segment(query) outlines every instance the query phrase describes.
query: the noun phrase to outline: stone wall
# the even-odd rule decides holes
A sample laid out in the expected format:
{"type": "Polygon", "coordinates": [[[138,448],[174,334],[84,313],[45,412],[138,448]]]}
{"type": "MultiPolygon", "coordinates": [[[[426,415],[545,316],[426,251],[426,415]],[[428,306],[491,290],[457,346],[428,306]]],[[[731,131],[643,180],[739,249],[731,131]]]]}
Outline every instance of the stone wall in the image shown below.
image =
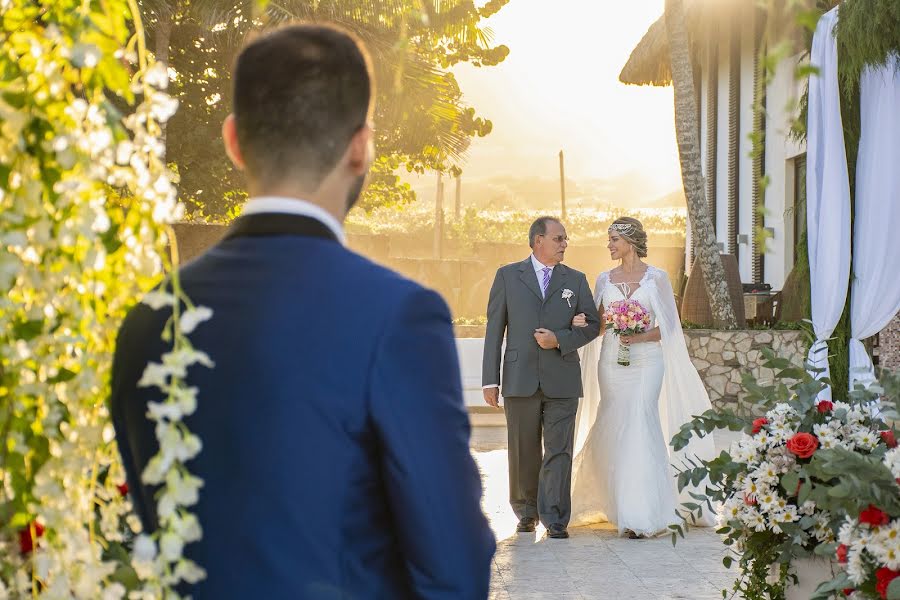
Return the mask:
{"type": "Polygon", "coordinates": [[[789,359],[800,367],[806,357],[806,345],[803,332],[791,330],[745,330],[729,331],[707,330],[685,330],[685,337],[691,359],[706,387],[714,405],[734,403],[742,396],[741,376],[748,372],[762,382],[771,382],[775,374],[773,370],[763,367],[764,358],[760,350],[765,347],[771,348],[777,356],[789,359]]]}
{"type": "Polygon", "coordinates": [[[877,354],[879,367],[887,369],[896,370],[900,369],[900,315],[899,313],[879,335],[877,354]]]}

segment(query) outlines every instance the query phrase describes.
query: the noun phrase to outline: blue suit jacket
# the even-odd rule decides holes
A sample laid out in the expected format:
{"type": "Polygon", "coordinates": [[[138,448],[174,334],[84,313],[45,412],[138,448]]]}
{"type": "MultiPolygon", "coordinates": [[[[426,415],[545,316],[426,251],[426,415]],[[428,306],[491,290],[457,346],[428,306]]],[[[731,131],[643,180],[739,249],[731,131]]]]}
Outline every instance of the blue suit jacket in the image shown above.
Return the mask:
{"type": "MultiPolygon", "coordinates": [[[[183,286],[193,303],[213,308],[213,319],[200,325],[190,337],[195,347],[211,355],[215,368],[195,367],[188,373],[188,383],[199,388],[198,409],[186,423],[202,439],[203,450],[187,467],[205,481],[196,510],[203,529],[203,540],[186,546],[186,554],[207,570],[208,578],[184,591],[196,598],[387,598],[486,598],[495,540],[480,509],[481,482],[468,447],[470,429],[461,394],[461,381],[448,308],[438,295],[347,250],[319,221],[294,215],[248,215],[237,220],[226,239],[180,271],[183,286]]],[[[170,312],[139,305],[132,310],[120,329],[113,371],[111,410],[134,503],[147,530],[156,528],[154,491],[140,482],[140,472],[158,449],[152,423],[145,417],[147,400],[160,400],[160,390],[136,387],[145,365],[167,349],[159,336],[170,312]]]]}

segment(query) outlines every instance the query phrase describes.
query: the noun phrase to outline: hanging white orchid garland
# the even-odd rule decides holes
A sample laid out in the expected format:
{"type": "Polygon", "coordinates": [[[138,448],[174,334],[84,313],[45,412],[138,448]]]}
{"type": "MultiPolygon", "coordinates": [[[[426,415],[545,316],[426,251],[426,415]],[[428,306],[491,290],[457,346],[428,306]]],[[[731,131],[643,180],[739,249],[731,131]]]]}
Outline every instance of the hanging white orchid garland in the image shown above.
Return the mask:
{"type": "Polygon", "coordinates": [[[145,372],[142,384],[160,387],[162,401],[149,406],[161,449],[143,475],[145,483],[159,484],[160,531],[143,535],[131,508],[107,408],[110,367],[117,329],[126,311],[174,265],[165,258],[168,225],[183,214],[165,164],[161,125],[174,113],[178,102],[165,93],[169,73],[147,56],[136,0],[0,0],[0,353],[0,598],[171,598],[178,581],[195,582],[204,576],[202,568],[182,557],[184,545],[201,538],[199,523],[190,512],[202,484],[185,466],[201,449],[200,440],[188,431],[181,419],[196,409],[196,390],[185,386],[185,371],[191,364],[213,365],[207,356],[192,347],[186,335],[212,314],[207,308],[191,306],[175,277],[162,304],[174,313],[165,333],[173,349],[145,372]]]}

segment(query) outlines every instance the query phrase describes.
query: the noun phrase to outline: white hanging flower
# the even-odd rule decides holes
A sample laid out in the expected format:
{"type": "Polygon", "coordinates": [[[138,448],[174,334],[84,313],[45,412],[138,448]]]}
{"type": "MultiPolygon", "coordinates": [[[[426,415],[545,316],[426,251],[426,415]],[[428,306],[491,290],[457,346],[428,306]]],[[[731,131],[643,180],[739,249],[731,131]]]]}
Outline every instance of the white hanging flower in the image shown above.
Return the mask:
{"type": "Polygon", "coordinates": [[[160,538],[160,554],[163,559],[172,562],[177,561],[181,556],[184,544],[184,540],[175,533],[171,531],[166,531],[160,538]]]}
{"type": "Polygon", "coordinates": [[[179,323],[182,333],[189,334],[193,332],[199,324],[210,319],[214,313],[208,307],[200,306],[185,311],[181,316],[179,323]]]}
{"type": "Polygon", "coordinates": [[[142,300],[142,303],[146,304],[156,311],[167,306],[174,306],[175,298],[171,293],[159,290],[155,290],[145,294],[142,300]]]}
{"type": "Polygon", "coordinates": [[[149,535],[141,534],[136,537],[133,546],[133,553],[136,560],[142,562],[152,562],[156,557],[157,551],[156,544],[149,535]]]}

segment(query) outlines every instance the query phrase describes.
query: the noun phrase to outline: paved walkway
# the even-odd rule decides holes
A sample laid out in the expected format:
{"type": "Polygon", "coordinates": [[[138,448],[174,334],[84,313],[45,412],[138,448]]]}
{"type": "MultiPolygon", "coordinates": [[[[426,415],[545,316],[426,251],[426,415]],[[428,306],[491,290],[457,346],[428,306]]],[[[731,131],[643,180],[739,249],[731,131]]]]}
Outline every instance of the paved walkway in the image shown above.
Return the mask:
{"type": "Polygon", "coordinates": [[[717,535],[710,529],[694,529],[673,548],[669,536],[648,540],[621,539],[608,524],[570,529],[570,540],[555,540],[545,537],[543,527],[531,534],[515,534],[516,520],[508,504],[508,480],[505,427],[479,427],[473,429],[472,450],[482,472],[485,487],[484,508],[497,537],[497,552],[494,559],[491,592],[491,600],[576,600],[612,599],[616,600],[675,599],[708,600],[722,598],[721,589],[730,589],[737,570],[724,568],[722,561],[725,551],[717,535]]]}

